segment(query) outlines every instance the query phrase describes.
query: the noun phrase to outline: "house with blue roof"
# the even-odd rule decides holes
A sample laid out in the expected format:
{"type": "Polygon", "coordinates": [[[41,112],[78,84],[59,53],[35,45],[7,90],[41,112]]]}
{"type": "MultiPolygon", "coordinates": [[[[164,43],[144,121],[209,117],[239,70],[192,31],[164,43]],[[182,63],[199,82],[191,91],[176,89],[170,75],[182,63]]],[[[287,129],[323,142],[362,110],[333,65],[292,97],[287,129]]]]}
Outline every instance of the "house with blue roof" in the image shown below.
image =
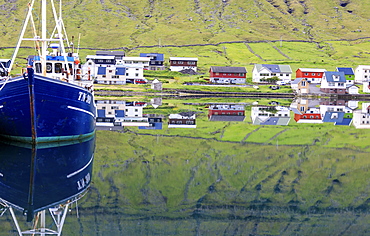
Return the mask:
{"type": "Polygon", "coordinates": [[[146,57],[150,58],[149,65],[148,67],[144,67],[144,70],[163,70],[165,69],[164,64],[164,54],[158,53],[140,53],[140,57],[146,57]]]}
{"type": "Polygon", "coordinates": [[[100,66],[97,68],[96,81],[99,84],[114,84],[119,85],[126,84],[126,67],[118,65],[113,65],[108,67],[104,66],[100,66]]]}
{"type": "Polygon", "coordinates": [[[340,72],[344,72],[344,74],[346,79],[347,87],[350,84],[354,84],[355,79],[355,75],[354,70],[350,67],[338,67],[337,66],[336,71],[340,72]]]}
{"type": "Polygon", "coordinates": [[[325,93],[336,94],[345,94],[346,92],[346,80],[344,72],[332,71],[325,71],[321,82],[320,91],[321,91],[325,93]]]}
{"type": "Polygon", "coordinates": [[[287,83],[287,84],[291,82],[292,78],[292,71],[290,66],[288,65],[282,65],[262,64],[255,64],[252,73],[252,82],[259,83],[267,83],[266,79],[273,77],[278,77],[280,81],[287,83]]]}

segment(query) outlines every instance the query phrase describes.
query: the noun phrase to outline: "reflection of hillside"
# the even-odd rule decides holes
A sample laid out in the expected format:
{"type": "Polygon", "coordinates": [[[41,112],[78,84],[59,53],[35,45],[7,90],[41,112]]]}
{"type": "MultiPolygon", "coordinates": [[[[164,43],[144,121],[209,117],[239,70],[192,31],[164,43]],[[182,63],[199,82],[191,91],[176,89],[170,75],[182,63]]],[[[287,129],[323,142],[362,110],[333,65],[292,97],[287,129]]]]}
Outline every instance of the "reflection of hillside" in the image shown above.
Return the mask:
{"type": "MultiPolygon", "coordinates": [[[[355,211],[368,210],[367,199],[361,197],[367,186],[368,172],[366,168],[368,153],[361,149],[332,148],[316,146],[290,146],[278,145],[274,142],[270,145],[248,145],[238,142],[223,142],[207,139],[192,138],[156,135],[151,136],[129,133],[120,134],[109,132],[99,132],[96,156],[105,156],[104,160],[99,158],[94,173],[102,177],[95,180],[95,186],[109,185],[102,188],[94,188],[88,201],[95,202],[99,200],[99,205],[108,216],[102,222],[107,222],[109,218],[113,219],[117,215],[143,220],[142,224],[147,225],[161,222],[164,226],[156,229],[167,232],[173,229],[167,220],[179,222],[185,218],[191,222],[197,221],[202,228],[212,230],[212,226],[218,229],[226,227],[225,222],[235,229],[240,219],[244,223],[259,224],[255,232],[277,232],[284,228],[286,232],[291,232],[301,225],[300,234],[309,234],[312,224],[319,223],[329,227],[334,227],[336,232],[344,231],[348,225],[355,217],[355,211]],[[112,139],[119,140],[123,145],[118,146],[108,142],[112,139]],[[324,215],[338,217],[329,221],[325,220],[324,215]],[[273,225],[277,226],[278,230],[267,228],[273,225]],[[346,209],[346,213],[341,216],[342,209],[346,209]]],[[[132,231],[139,230],[133,224],[122,220],[132,231]]],[[[83,212],[98,212],[92,208],[84,208],[83,212]]],[[[250,232],[253,227],[246,226],[241,232],[250,232]]],[[[366,215],[358,213],[357,217],[366,221],[366,215]]],[[[189,224],[190,229],[195,229],[195,225],[189,224]]],[[[319,233],[323,229],[314,227],[319,233]]],[[[121,231],[126,232],[130,229],[126,228],[121,231]]]]}

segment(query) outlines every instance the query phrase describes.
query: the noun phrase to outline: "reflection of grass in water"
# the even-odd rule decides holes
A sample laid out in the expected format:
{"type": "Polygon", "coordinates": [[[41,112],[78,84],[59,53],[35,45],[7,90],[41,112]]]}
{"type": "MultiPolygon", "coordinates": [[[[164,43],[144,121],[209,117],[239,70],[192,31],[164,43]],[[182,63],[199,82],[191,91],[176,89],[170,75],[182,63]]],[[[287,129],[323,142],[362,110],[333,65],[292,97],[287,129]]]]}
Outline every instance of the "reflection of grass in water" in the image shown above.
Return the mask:
{"type": "Polygon", "coordinates": [[[103,197],[99,203],[103,206],[116,206],[129,212],[136,213],[146,210],[150,214],[160,213],[169,216],[188,215],[191,208],[198,204],[202,206],[235,205],[247,206],[255,204],[278,207],[287,207],[290,202],[295,202],[298,208],[305,211],[312,207],[318,207],[319,209],[353,207],[361,205],[366,199],[368,172],[369,164],[366,153],[356,152],[352,150],[315,147],[293,147],[229,143],[186,138],[181,138],[114,133],[110,132],[98,132],[98,137],[96,155],[94,166],[94,185],[103,197]],[[184,209],[181,214],[175,210],[184,209]],[[115,144],[110,140],[116,140],[115,144]]]}

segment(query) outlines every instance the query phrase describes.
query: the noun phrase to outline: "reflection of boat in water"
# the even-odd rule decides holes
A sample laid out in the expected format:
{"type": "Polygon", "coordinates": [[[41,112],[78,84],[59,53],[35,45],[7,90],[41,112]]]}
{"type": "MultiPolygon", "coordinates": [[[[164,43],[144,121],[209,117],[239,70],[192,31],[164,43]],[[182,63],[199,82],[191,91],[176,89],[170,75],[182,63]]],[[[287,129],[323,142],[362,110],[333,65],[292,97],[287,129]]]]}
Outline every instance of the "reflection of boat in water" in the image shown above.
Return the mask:
{"type": "MultiPolygon", "coordinates": [[[[49,209],[52,215],[63,215],[65,218],[69,205],[81,198],[89,187],[91,178],[95,143],[95,138],[91,138],[82,142],[54,143],[54,146],[49,145],[39,146],[31,145],[27,146],[23,143],[10,144],[0,143],[0,204],[10,211],[14,217],[13,208],[22,211],[27,217],[27,221],[32,221],[35,215],[45,214],[45,210],[49,209]]],[[[56,223],[61,231],[60,224],[63,222],[56,223]]],[[[13,218],[17,226],[17,220],[13,218]]],[[[20,232],[18,225],[17,227],[18,232],[20,232]]],[[[61,221],[63,218],[58,217],[61,221]]]]}
{"type": "Polygon", "coordinates": [[[46,0],[42,0],[39,8],[34,4],[35,0],[29,3],[29,10],[21,34],[19,41],[9,67],[10,71],[22,41],[31,41],[35,43],[38,55],[29,57],[27,69],[23,76],[15,77],[7,76],[11,72],[4,68],[0,69],[0,135],[10,139],[26,142],[40,142],[61,141],[78,139],[93,135],[95,131],[95,121],[96,109],[93,94],[93,82],[88,75],[84,76],[81,73],[81,67],[78,55],[72,48],[68,53],[64,46],[64,41],[68,41],[64,34],[65,33],[61,13],[57,14],[52,0],[50,4],[56,24],[54,30],[46,28],[47,19],[46,0]],[[35,19],[32,12],[37,12],[38,9],[42,9],[42,31],[40,35],[36,34],[35,19]],[[25,31],[30,20],[34,29],[33,35],[26,38],[25,31]],[[53,32],[50,38],[46,37],[48,31],[53,32]]]}

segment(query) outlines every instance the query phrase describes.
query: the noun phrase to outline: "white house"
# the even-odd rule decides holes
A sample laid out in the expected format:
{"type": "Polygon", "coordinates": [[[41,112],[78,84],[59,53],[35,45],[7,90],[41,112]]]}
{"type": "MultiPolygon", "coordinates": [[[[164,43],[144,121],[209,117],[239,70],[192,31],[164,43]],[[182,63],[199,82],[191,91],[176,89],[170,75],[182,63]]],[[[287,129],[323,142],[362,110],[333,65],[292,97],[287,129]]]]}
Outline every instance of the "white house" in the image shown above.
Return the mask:
{"type": "Polygon", "coordinates": [[[123,66],[126,68],[126,80],[130,80],[134,83],[138,82],[139,81],[143,81],[147,82],[147,81],[144,77],[143,70],[144,72],[144,68],[149,66],[149,64],[150,58],[146,57],[124,57],[121,59],[116,61],[117,66],[118,65],[123,66]]]}
{"type": "Polygon", "coordinates": [[[280,65],[260,64],[255,64],[252,73],[252,81],[256,83],[265,82],[266,79],[270,78],[275,76],[279,78],[280,81],[284,81],[286,83],[290,83],[291,81],[292,75],[292,71],[289,65],[280,65]]]}
{"type": "Polygon", "coordinates": [[[353,84],[347,84],[347,90],[348,94],[359,94],[359,87],[353,84]]]}
{"type": "Polygon", "coordinates": [[[126,68],[122,66],[118,66],[115,65],[106,67],[102,66],[97,68],[97,72],[95,77],[98,84],[119,84],[123,85],[126,84],[126,68]]]}
{"type": "Polygon", "coordinates": [[[86,56],[86,63],[82,65],[82,73],[87,75],[87,74],[94,78],[96,77],[98,70],[99,67],[105,67],[114,66],[116,62],[114,56],[104,55],[90,55],[86,56]]]}
{"type": "Polygon", "coordinates": [[[370,127],[370,103],[363,103],[362,105],[362,109],[353,111],[353,122],[352,122],[356,129],[369,129],[370,127]]]}
{"type": "Polygon", "coordinates": [[[346,79],[344,73],[345,72],[336,72],[326,71],[323,76],[321,82],[320,91],[327,93],[344,94],[346,93],[346,79]]]}
{"type": "Polygon", "coordinates": [[[356,67],[355,72],[355,83],[359,83],[368,82],[370,77],[370,65],[360,65],[356,67]]]}
{"type": "Polygon", "coordinates": [[[252,123],[255,125],[288,125],[290,121],[290,111],[288,107],[278,106],[253,106],[251,111],[251,115],[252,123]]]}

